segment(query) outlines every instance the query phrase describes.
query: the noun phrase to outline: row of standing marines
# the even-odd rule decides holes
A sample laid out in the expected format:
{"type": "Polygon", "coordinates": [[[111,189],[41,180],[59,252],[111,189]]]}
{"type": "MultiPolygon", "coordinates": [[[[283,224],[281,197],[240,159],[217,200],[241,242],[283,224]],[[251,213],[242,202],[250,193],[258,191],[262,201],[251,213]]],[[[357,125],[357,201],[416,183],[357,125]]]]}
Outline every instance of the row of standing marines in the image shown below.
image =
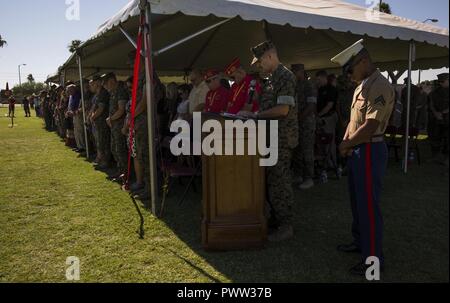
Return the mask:
{"type": "MultiPolygon", "coordinates": [[[[269,241],[279,241],[291,238],[294,233],[292,222],[293,218],[292,208],[294,201],[291,169],[308,184],[314,175],[314,146],[317,110],[317,103],[320,93],[317,85],[306,78],[303,64],[295,64],[289,69],[280,62],[275,44],[267,40],[251,49],[254,58],[251,64],[259,68],[262,75],[268,76],[266,80],[247,74],[239,59],[235,59],[224,69],[224,74],[235,83],[227,90],[217,69],[208,70],[204,76],[198,70],[191,73],[192,90],[182,90],[189,101],[184,105],[185,109],[177,112],[178,118],[190,120],[193,112],[225,112],[242,116],[251,119],[278,119],[279,160],[276,165],[266,169],[269,216],[269,241]],[[250,89],[256,89],[252,100],[248,101],[250,89]]],[[[346,159],[348,170],[349,195],[353,219],[351,230],[354,239],[351,243],[338,246],[338,251],[361,254],[361,260],[349,270],[352,274],[364,275],[368,266],[364,262],[370,255],[380,259],[381,268],[385,267],[382,246],[383,225],[380,207],[382,180],[386,170],[388,154],[384,136],[395,102],[395,93],[393,87],[374,65],[369,53],[360,40],[330,60],[343,67],[343,74],[357,84],[350,107],[348,124],[339,147],[340,156],[346,159]]],[[[97,154],[95,161],[100,169],[107,167],[112,155],[117,164],[118,174],[112,178],[123,178],[127,171],[129,132],[131,112],[130,93],[133,81],[131,77],[125,82],[120,82],[112,72],[101,76],[96,76],[84,85],[84,95],[88,132],[96,146],[97,154]]],[[[129,189],[143,196],[148,196],[149,181],[148,136],[146,106],[145,75],[141,73],[139,80],[133,139],[130,152],[132,156],[136,181],[129,189]]],[[[76,85],[69,83],[66,89],[69,111],[63,112],[64,104],[57,103],[54,111],[56,126],[61,132],[72,128],[79,149],[85,149],[83,133],[83,116],[80,104],[80,92],[76,85]],[[73,126],[66,118],[72,116],[73,126]]],[[[165,97],[164,87],[155,72],[153,79],[155,104],[165,97]]],[[[448,119],[448,88],[443,102],[442,119],[448,119]]],[[[44,94],[43,108],[48,108],[51,99],[44,94]]],[[[51,124],[49,114],[52,110],[48,109],[44,115],[45,121],[51,124]]],[[[439,76],[444,80],[448,81],[448,74],[439,76]]],[[[161,121],[157,121],[159,130],[163,128],[161,121]]],[[[322,115],[326,125],[328,116],[322,115]]],[[[130,66],[134,65],[130,54],[130,66]]],[[[57,95],[65,91],[54,91],[57,95]]],[[[439,121],[435,125],[445,125],[439,121]]]]}

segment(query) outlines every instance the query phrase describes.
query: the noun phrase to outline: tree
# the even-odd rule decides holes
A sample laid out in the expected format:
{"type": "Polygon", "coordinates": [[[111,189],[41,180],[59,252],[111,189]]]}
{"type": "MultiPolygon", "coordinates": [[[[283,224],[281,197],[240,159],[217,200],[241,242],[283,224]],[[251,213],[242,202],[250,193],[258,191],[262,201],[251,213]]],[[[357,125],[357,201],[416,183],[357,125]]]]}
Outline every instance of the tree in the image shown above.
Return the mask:
{"type": "Polygon", "coordinates": [[[381,2],[377,7],[379,11],[387,14],[391,14],[392,12],[389,4],[385,2],[381,2]]]}
{"type": "Polygon", "coordinates": [[[73,40],[68,46],[69,51],[72,53],[74,53],[78,47],[82,44],[82,41],[80,40],[73,40]]]}
{"type": "Polygon", "coordinates": [[[35,82],[35,80],[32,74],[29,74],[27,77],[28,82],[31,83],[35,82]]]}
{"type": "Polygon", "coordinates": [[[45,84],[40,82],[28,82],[23,84],[22,85],[22,86],[17,85],[12,88],[13,93],[16,97],[21,96],[28,96],[34,94],[32,93],[38,94],[45,88],[45,84]]]}
{"type": "Polygon", "coordinates": [[[0,48],[2,48],[7,45],[7,44],[6,40],[3,39],[1,35],[0,36],[0,48]]]}
{"type": "Polygon", "coordinates": [[[403,74],[406,70],[404,69],[400,69],[400,70],[396,72],[390,71],[388,71],[388,74],[391,80],[392,84],[397,84],[398,82],[398,80],[403,74]]]}

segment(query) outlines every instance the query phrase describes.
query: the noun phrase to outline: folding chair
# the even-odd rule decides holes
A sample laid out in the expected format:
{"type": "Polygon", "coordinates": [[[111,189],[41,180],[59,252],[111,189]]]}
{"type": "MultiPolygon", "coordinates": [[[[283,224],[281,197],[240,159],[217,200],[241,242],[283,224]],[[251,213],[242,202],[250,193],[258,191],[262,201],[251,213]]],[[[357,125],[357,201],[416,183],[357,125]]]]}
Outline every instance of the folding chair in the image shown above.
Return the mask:
{"type": "MultiPolygon", "coordinates": [[[[420,151],[418,141],[418,137],[420,132],[418,128],[414,127],[411,127],[409,130],[409,142],[410,142],[409,146],[408,155],[410,151],[415,151],[417,160],[419,165],[421,164],[420,151]]],[[[405,130],[402,128],[400,131],[400,133],[403,137],[404,139],[405,135],[405,130]]]]}
{"type": "MultiPolygon", "coordinates": [[[[177,179],[181,183],[182,178],[189,178],[189,181],[181,198],[178,204],[181,205],[184,201],[185,197],[191,186],[196,193],[197,189],[195,183],[195,178],[201,176],[201,160],[195,166],[195,160],[193,156],[178,156],[180,157],[166,158],[162,158],[160,169],[162,173],[163,179],[163,199],[161,207],[160,216],[164,215],[163,214],[165,205],[165,201],[169,193],[175,179],[177,179]]],[[[161,144],[161,148],[167,148],[170,144],[170,138],[164,138],[161,144]]]]}
{"type": "Polygon", "coordinates": [[[386,128],[385,135],[387,145],[388,149],[388,154],[392,149],[394,150],[395,160],[398,163],[400,160],[399,155],[399,151],[402,147],[402,144],[398,142],[397,138],[396,138],[399,133],[399,128],[391,125],[386,128]]]}

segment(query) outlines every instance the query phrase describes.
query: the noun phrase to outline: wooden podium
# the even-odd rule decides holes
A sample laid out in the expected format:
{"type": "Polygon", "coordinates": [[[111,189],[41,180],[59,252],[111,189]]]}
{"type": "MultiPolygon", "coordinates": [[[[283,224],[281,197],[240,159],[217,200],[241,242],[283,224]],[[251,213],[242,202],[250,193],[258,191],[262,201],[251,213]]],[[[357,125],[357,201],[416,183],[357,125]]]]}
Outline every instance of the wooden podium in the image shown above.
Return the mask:
{"type": "MultiPolygon", "coordinates": [[[[203,247],[207,250],[235,250],[258,249],[263,247],[267,237],[266,219],[264,215],[265,191],[265,169],[259,165],[259,155],[249,155],[246,144],[245,155],[233,156],[202,156],[203,189],[202,238],[203,247]]],[[[224,125],[226,118],[219,115],[209,114],[202,114],[202,123],[210,118],[219,121],[222,126],[222,146],[224,146],[225,138],[225,129],[224,125]]],[[[248,142],[248,132],[246,131],[241,139],[236,139],[236,130],[233,141],[239,140],[248,142]]]]}

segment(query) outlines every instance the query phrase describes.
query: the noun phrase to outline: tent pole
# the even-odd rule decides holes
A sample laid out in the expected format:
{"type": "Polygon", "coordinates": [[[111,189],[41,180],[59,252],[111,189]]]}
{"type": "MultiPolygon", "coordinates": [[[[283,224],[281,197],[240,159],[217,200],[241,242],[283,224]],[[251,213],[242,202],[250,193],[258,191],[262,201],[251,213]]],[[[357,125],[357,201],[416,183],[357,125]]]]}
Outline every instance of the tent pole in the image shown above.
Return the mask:
{"type": "Polygon", "coordinates": [[[123,29],[122,25],[117,26],[122,33],[133,46],[136,50],[137,47],[137,44],[136,43],[128,33],[123,29]]]}
{"type": "MultiPolygon", "coordinates": [[[[197,36],[202,34],[208,31],[218,27],[227,22],[231,20],[232,19],[226,19],[210,26],[183,39],[173,43],[159,50],[153,52],[153,56],[157,56],[173,48],[194,38],[197,36]]],[[[136,50],[137,46],[136,43],[130,35],[123,29],[122,25],[117,26],[122,33],[133,46],[136,50]]]]}
{"type": "Polygon", "coordinates": [[[201,46],[200,50],[196,53],[194,58],[189,65],[188,69],[192,69],[192,68],[197,60],[198,60],[212,39],[213,39],[217,32],[220,28],[221,27],[217,27],[211,34],[208,38],[206,42],[201,46]]]}
{"type": "Polygon", "coordinates": [[[157,56],[175,47],[192,39],[210,30],[222,25],[223,24],[233,19],[231,17],[230,19],[226,19],[221,21],[195,33],[191,35],[167,46],[161,49],[154,52],[152,55],[157,56]]]}
{"type": "Polygon", "coordinates": [[[149,1],[145,0],[141,0],[140,4],[141,10],[144,10],[145,14],[146,25],[144,31],[145,62],[146,83],[147,109],[148,138],[149,150],[149,154],[150,174],[149,179],[151,206],[151,211],[156,217],[156,202],[158,198],[156,157],[155,142],[155,111],[153,89],[153,70],[151,38],[151,6],[149,1]]]}
{"type": "Polygon", "coordinates": [[[77,56],[79,68],[80,85],[81,97],[82,108],[83,118],[83,125],[85,141],[86,154],[86,158],[89,159],[90,155],[89,154],[89,149],[87,131],[86,123],[85,108],[84,92],[82,70],[82,63],[81,56],[79,55],[77,56]]]}
{"type": "Polygon", "coordinates": [[[412,71],[413,51],[414,43],[412,39],[410,42],[409,48],[408,65],[408,73],[407,94],[406,124],[405,127],[405,144],[404,165],[404,173],[406,174],[408,172],[408,168],[409,146],[409,131],[410,117],[411,95],[411,77],[412,71]]]}
{"type": "MultiPolygon", "coordinates": [[[[130,35],[123,29],[122,25],[118,25],[119,29],[122,33],[132,45],[135,48],[133,49],[137,49],[137,45],[136,43],[130,35]]],[[[141,56],[144,57],[144,54],[142,50],[141,51],[141,56]]],[[[107,68],[110,69],[115,69],[113,68],[107,68]]]]}

